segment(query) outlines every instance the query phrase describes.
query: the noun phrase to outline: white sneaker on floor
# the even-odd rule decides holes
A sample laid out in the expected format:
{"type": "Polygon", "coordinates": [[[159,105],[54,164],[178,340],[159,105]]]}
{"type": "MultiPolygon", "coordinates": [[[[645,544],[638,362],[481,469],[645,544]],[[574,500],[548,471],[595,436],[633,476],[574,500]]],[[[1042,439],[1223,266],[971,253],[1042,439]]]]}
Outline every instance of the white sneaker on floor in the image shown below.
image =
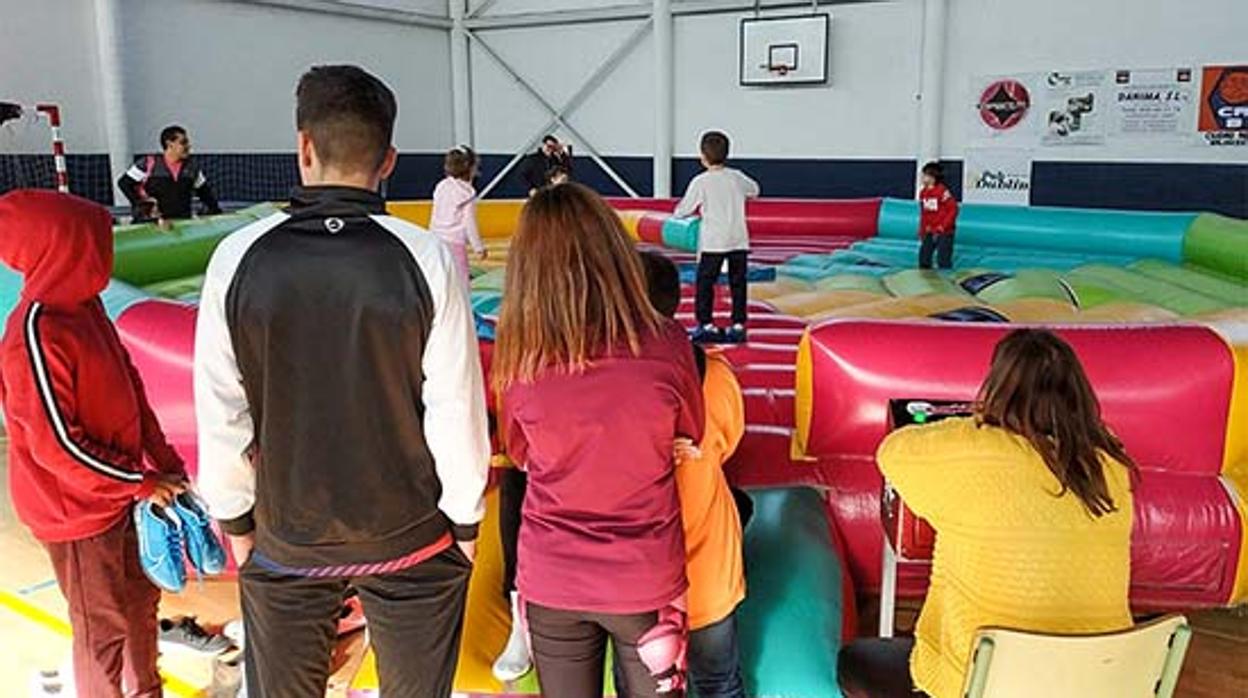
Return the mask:
{"type": "Polygon", "coordinates": [[[509,683],[517,680],[529,673],[532,669],[532,661],[527,640],[525,627],[520,618],[518,603],[518,594],[512,592],[511,614],[512,618],[511,632],[506,645],[501,653],[492,666],[492,672],[495,678],[505,683],[509,683]]]}

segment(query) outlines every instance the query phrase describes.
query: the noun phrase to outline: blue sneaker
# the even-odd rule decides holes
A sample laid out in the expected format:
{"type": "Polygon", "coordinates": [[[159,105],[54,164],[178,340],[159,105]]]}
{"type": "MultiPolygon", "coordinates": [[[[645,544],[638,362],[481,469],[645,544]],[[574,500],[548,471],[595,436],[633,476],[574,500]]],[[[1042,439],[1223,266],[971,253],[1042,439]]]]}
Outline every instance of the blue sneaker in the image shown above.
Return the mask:
{"type": "Polygon", "coordinates": [[[747,340],[747,332],[745,327],[742,323],[738,323],[731,326],[724,334],[723,342],[733,344],[744,344],[747,340]]]}
{"type": "Polygon", "coordinates": [[[723,331],[714,325],[709,324],[695,328],[690,334],[691,341],[698,344],[712,344],[721,343],[724,338],[723,331]]]}
{"type": "Polygon", "coordinates": [[[176,593],[185,589],[186,577],[180,520],[167,510],[144,500],[135,506],[134,514],[141,566],[151,581],[162,589],[176,593]]]}
{"type": "Polygon", "coordinates": [[[199,574],[216,575],[224,572],[226,564],[226,554],[221,542],[212,527],[211,520],[199,499],[188,491],[176,496],[172,509],[174,514],[180,519],[182,535],[191,564],[199,574]]]}

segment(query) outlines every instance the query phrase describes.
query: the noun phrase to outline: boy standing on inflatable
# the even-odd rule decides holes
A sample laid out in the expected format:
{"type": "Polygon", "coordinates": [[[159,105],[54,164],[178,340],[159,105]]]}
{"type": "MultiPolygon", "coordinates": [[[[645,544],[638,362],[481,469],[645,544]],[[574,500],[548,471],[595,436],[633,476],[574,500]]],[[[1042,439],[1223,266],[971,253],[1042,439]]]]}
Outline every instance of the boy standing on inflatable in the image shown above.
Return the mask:
{"type": "Polygon", "coordinates": [[[389,87],[355,66],[321,66],[306,72],[297,88],[298,155],[303,186],[295,190],[289,208],[227,236],[212,256],[204,282],[196,334],[194,375],[202,494],[227,533],[240,568],[248,690],[250,696],[324,696],[337,617],[348,584],[359,590],[377,658],[382,691],[388,697],[436,698],[450,696],[490,458],[482,374],[467,290],[451,252],[436,236],[387,214],[378,185],[392,172],[397,154],[391,143],[398,104],[389,87]]]}
{"type": "Polygon", "coordinates": [[[127,696],[141,698],[161,696],[161,679],[157,671],[159,590],[144,575],[132,511],[137,500],[147,499],[166,508],[187,488],[183,461],[169,445],[146,398],[144,387],[99,298],[113,271],[112,218],[105,208],[72,195],[23,189],[0,198],[0,260],[25,276],[20,300],[10,315],[0,347],[0,377],[9,442],[9,483],[15,511],[47,551],[69,610],[75,683],[80,696],[120,696],[124,682],[127,696]]]}
{"type": "Polygon", "coordinates": [[[702,136],[700,147],[702,163],[706,170],[691,181],[685,195],[676,208],[673,216],[682,219],[700,211],[701,217],[698,246],[699,257],[696,281],[696,318],[698,325],[692,334],[694,341],[707,343],[721,341],[740,343],[746,341],[748,259],[750,243],[746,219],[746,200],[759,197],[759,184],[743,173],[726,165],[730,147],[728,135],[712,130],[702,136]],[[726,261],[732,300],[731,326],[725,333],[714,324],[715,285],[726,261]]]}
{"type": "Polygon", "coordinates": [[[920,208],[920,234],[919,268],[931,270],[934,251],[939,269],[951,269],[952,265],[955,225],[958,213],[958,203],[944,183],[943,167],[935,161],[925,164],[922,170],[922,188],[919,194],[920,208]]]}

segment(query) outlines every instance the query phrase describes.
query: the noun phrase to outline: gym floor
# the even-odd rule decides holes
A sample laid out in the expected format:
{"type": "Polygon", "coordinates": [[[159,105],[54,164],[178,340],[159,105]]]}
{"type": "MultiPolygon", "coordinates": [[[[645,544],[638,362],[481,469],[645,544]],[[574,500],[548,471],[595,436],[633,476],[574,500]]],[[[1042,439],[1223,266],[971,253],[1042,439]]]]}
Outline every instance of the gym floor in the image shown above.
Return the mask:
{"type": "MultiPolygon", "coordinates": [[[[0,545],[4,563],[0,568],[0,676],[9,677],[9,688],[27,685],[38,672],[67,666],[70,644],[65,604],[54,582],[52,571],[43,549],[15,518],[5,487],[5,495],[0,498],[0,545]]],[[[1248,695],[1248,608],[1189,613],[1195,632],[1177,694],[1181,698],[1224,698],[1234,695],[1248,695]]],[[[238,616],[237,588],[231,581],[191,581],[182,595],[166,595],[162,603],[162,618],[194,614],[206,627],[214,627],[238,616]]],[[[167,695],[177,698],[212,697],[208,690],[214,681],[212,659],[178,653],[162,656],[167,695]]],[[[916,602],[902,605],[898,620],[899,629],[911,629],[919,607],[916,602]]],[[[863,603],[860,614],[864,634],[874,627],[878,607],[873,603],[863,603]]],[[[7,444],[0,438],[0,481],[7,482],[7,444]]],[[[14,693],[3,691],[9,695],[26,695],[21,687],[14,693]]]]}

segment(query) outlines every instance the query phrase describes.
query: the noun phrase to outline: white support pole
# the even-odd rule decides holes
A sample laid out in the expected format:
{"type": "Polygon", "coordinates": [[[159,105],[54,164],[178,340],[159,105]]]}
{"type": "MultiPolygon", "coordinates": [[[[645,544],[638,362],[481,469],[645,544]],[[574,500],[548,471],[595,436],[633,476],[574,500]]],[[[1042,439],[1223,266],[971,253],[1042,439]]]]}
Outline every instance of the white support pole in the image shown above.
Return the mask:
{"type": "Polygon", "coordinates": [[[917,167],[921,168],[925,162],[940,159],[942,153],[941,134],[942,125],[944,69],[946,52],[948,0],[923,0],[922,54],[919,81],[919,134],[917,152],[917,167]]]}
{"type": "MultiPolygon", "coordinates": [[[[134,155],[129,140],[122,53],[123,42],[120,0],[98,0],[95,4],[95,25],[98,63],[100,67],[103,108],[110,164],[110,179],[117,178],[129,166],[134,155]]],[[[116,204],[121,204],[127,200],[114,183],[113,199],[116,204]]]]}
{"type": "Polygon", "coordinates": [[[671,0],[653,0],[653,11],[652,18],[654,35],[655,87],[654,105],[655,117],[653,170],[653,195],[657,198],[669,198],[672,194],[673,141],[674,119],[674,72],[673,21],[671,0]]]}
{"type": "Polygon", "coordinates": [[[450,34],[450,60],[453,100],[453,137],[456,145],[474,145],[472,141],[472,111],[471,78],[469,58],[469,35],[464,23],[467,15],[467,0],[449,0],[449,11],[452,22],[450,34]]]}

